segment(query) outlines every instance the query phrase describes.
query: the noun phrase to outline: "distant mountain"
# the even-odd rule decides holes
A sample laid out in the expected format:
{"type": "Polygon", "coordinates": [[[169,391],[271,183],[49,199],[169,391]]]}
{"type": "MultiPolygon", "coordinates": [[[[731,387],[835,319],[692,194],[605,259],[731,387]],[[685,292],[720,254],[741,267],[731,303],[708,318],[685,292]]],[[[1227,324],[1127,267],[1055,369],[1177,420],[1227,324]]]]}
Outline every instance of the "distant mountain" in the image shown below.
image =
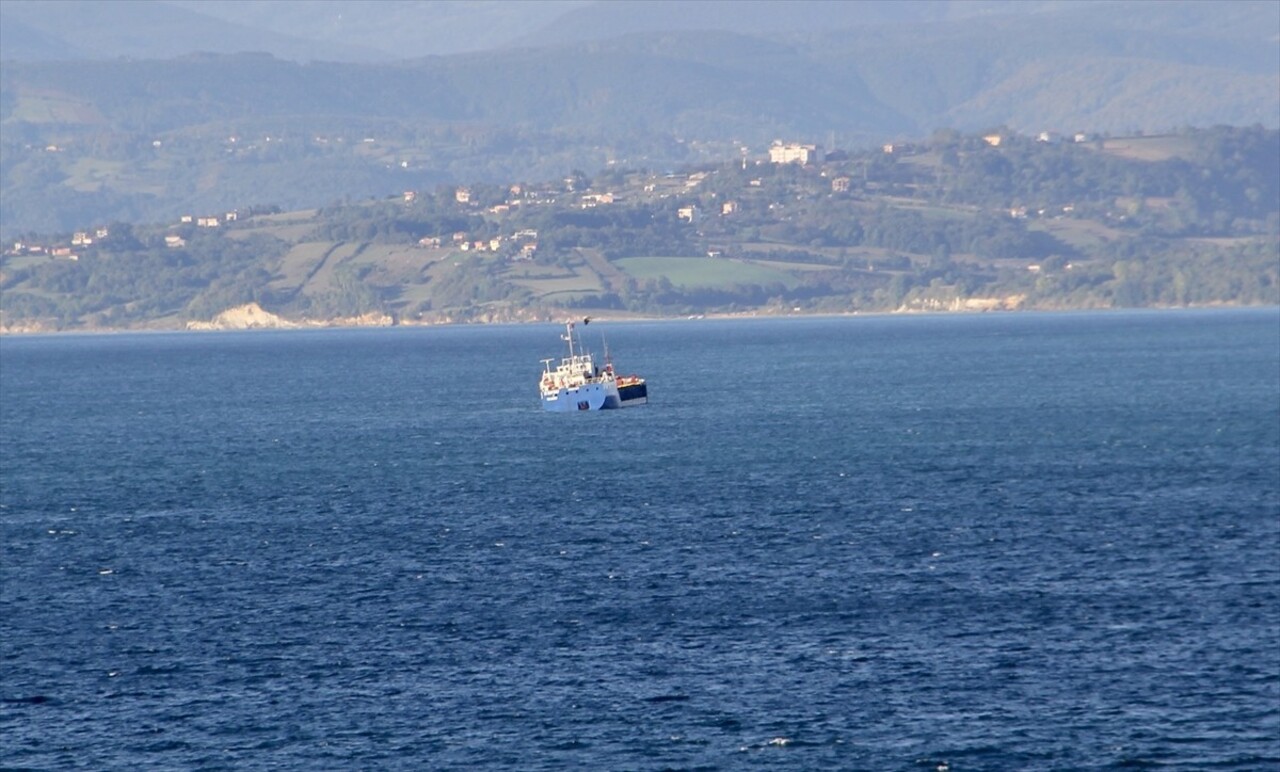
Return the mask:
{"type": "MultiPolygon", "coordinates": [[[[198,14],[187,3],[91,3],[82,17],[71,18],[78,3],[0,2],[5,63],[0,69],[0,223],[5,231],[56,227],[75,218],[147,220],[192,210],[264,203],[301,207],[449,182],[493,182],[554,177],[575,169],[593,172],[607,164],[659,169],[762,152],[776,138],[852,149],[926,136],[938,129],[1130,133],[1154,133],[1190,126],[1280,124],[1280,2],[914,3],[743,3],[733,19],[717,1],[688,3],[680,24],[760,27],[776,11],[782,20],[768,34],[696,29],[623,33],[672,13],[669,2],[527,4],[540,10],[518,11],[509,2],[437,4],[439,29],[473,20],[473,4],[509,22],[523,13],[533,41],[618,33],[614,37],[378,62],[349,63],[273,56],[269,43],[351,54],[337,44],[307,42],[324,32],[324,11],[359,10],[340,0],[317,7],[314,23],[291,38],[198,14]],[[160,60],[110,57],[105,61],[23,61],[9,53],[69,41],[68,50],[90,58],[137,38],[181,49],[193,29],[210,33],[204,51],[160,60]],[[220,54],[213,44],[218,29],[258,34],[263,53],[220,54]],[[39,29],[23,19],[41,17],[39,29]]],[[[426,5],[367,3],[413,35],[426,5]]],[[[245,3],[243,20],[254,25],[276,12],[275,26],[305,3],[245,3]]],[[[377,27],[335,27],[333,40],[356,41],[377,27]]]]}
{"type": "Polygon", "coordinates": [[[810,32],[945,21],[1013,15],[1020,16],[1039,13],[1060,7],[1063,3],[1050,0],[912,0],[789,0],[785,2],[742,2],[738,0],[630,0],[620,2],[604,0],[585,4],[566,12],[542,28],[514,41],[514,45],[531,47],[602,40],[646,32],[723,31],[747,35],[772,36],[781,33],[810,32]]]}
{"type": "Polygon", "coordinates": [[[0,3],[0,56],[5,60],[33,61],[59,59],[81,59],[88,58],[88,53],[59,35],[46,32],[23,21],[18,14],[8,14],[6,4],[0,3]]]}
{"type": "MultiPolygon", "coordinates": [[[[406,59],[432,55],[446,55],[497,49],[548,24],[567,12],[592,4],[589,0],[359,0],[166,0],[172,4],[201,14],[250,27],[303,37],[339,47],[378,51],[380,60],[406,59]]],[[[344,60],[343,56],[333,54],[321,58],[344,60]]]]}
{"type": "Polygon", "coordinates": [[[1074,126],[1094,131],[1160,130],[1177,126],[1228,123],[1280,123],[1280,3],[1113,3],[1071,3],[1036,14],[964,19],[868,30],[830,31],[811,38],[813,60],[843,68],[852,62],[876,99],[914,120],[921,127],[945,125],[965,128],[1004,125],[1021,130],[1074,126]]]}
{"type": "Polygon", "coordinates": [[[51,61],[71,59],[170,58],[200,52],[262,52],[291,61],[383,62],[433,55],[446,55],[501,47],[547,24],[566,11],[588,4],[589,0],[487,0],[476,2],[451,0],[123,0],[5,0],[0,5],[0,60],[51,61]]]}
{"type": "MultiPolygon", "coordinates": [[[[1023,22],[1044,31],[1065,23],[1106,42],[1108,29],[1182,34],[1190,38],[1216,38],[1225,43],[1270,43],[1274,52],[1280,4],[1259,0],[1144,2],[1129,0],[791,0],[425,0],[33,0],[5,0],[0,5],[0,59],[21,61],[70,59],[167,58],[198,52],[264,52],[289,61],[385,62],[429,56],[594,42],[644,33],[714,31],[769,38],[798,33],[869,30],[897,37],[904,31],[935,35],[938,29],[963,21],[1004,30],[1009,21],[1023,22]]],[[[1279,68],[1274,56],[1269,62],[1272,71],[1279,68]]],[[[1230,56],[1229,44],[1219,51],[1230,56]]]]}
{"type": "Polygon", "coordinates": [[[1276,78],[1220,68],[1118,58],[1089,59],[1076,57],[1026,64],[996,85],[946,110],[946,124],[965,127],[994,122],[993,117],[1002,116],[1004,125],[1030,131],[1038,127],[1099,127],[1112,132],[1135,132],[1179,126],[1246,125],[1277,126],[1278,110],[1275,100],[1257,99],[1257,95],[1276,88],[1276,78]],[[1169,96],[1176,93],[1206,95],[1183,104],[1177,111],[1170,111],[1169,96]]]}
{"type": "Polygon", "coordinates": [[[389,58],[387,54],[358,46],[312,39],[223,20],[176,4],[154,0],[69,0],[61,3],[48,0],[5,0],[0,3],[0,61],[48,61],[121,58],[160,59],[181,56],[196,52],[232,53],[249,51],[268,52],[280,57],[302,61],[324,59],[363,61],[389,58]]]}
{"type": "Polygon", "coordinates": [[[847,28],[886,23],[911,23],[1007,13],[1028,14],[1055,4],[1038,0],[919,0],[913,3],[896,0],[805,0],[740,2],[736,0],[537,0],[152,0],[7,0],[0,4],[0,28],[4,44],[0,59],[46,61],[63,59],[168,58],[198,52],[265,52],[286,60],[367,62],[594,41],[645,32],[720,31],[751,35],[847,28]]]}
{"type": "Polygon", "coordinates": [[[120,60],[103,63],[9,63],[0,74],[0,118],[14,123],[94,123],[103,130],[165,133],[214,121],[285,120],[298,127],[320,117],[351,122],[422,120],[559,131],[598,138],[646,133],[704,141],[736,139],[757,143],[787,134],[820,138],[833,133],[846,142],[875,142],[885,137],[926,134],[941,126],[965,130],[1001,126],[1022,130],[1152,131],[1215,123],[1280,125],[1280,81],[1275,34],[1260,31],[1280,23],[1280,3],[1226,4],[1210,33],[1185,32],[1189,11],[1178,4],[1144,5],[1146,13],[1129,10],[1099,18],[1095,6],[1074,4],[1047,25],[1043,14],[759,36],[709,31],[642,33],[601,41],[425,58],[391,64],[294,63],[265,55],[187,56],[166,61],[120,60]],[[51,103],[81,105],[71,120],[66,110],[47,111],[51,103]]]}

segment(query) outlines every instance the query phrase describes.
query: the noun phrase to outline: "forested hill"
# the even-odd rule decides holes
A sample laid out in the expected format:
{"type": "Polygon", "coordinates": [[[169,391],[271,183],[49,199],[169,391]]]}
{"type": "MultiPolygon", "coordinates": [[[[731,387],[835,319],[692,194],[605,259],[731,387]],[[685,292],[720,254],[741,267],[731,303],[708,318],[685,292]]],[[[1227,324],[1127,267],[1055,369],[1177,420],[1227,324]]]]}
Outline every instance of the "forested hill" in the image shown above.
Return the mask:
{"type": "Polygon", "coordinates": [[[589,176],[578,170],[542,181],[439,186],[299,212],[247,206],[158,224],[85,222],[74,233],[26,234],[0,262],[0,327],[6,330],[169,329],[214,322],[222,312],[256,302],[263,310],[234,317],[282,324],[413,323],[547,319],[574,313],[625,315],[1043,309],[1280,303],[1280,130],[1218,127],[1166,135],[1120,138],[939,131],[927,141],[783,162],[733,160],[657,174],[614,166],[589,176]]]}
{"type": "Polygon", "coordinates": [[[5,61],[0,73],[0,235],[73,227],[75,218],[146,221],[249,203],[294,209],[448,183],[552,178],[567,169],[595,170],[611,164],[659,171],[736,156],[762,157],[769,141],[780,138],[854,150],[928,136],[940,126],[971,132],[1003,126],[1021,132],[1162,133],[1188,126],[1280,124],[1280,72],[1276,70],[1280,5],[1273,3],[1067,3],[1054,13],[995,15],[842,28],[822,26],[769,34],[707,30],[651,31],[600,41],[597,37],[624,4],[606,3],[524,47],[372,64],[291,61],[264,54],[190,54],[162,60],[118,58],[105,61],[5,61]]]}

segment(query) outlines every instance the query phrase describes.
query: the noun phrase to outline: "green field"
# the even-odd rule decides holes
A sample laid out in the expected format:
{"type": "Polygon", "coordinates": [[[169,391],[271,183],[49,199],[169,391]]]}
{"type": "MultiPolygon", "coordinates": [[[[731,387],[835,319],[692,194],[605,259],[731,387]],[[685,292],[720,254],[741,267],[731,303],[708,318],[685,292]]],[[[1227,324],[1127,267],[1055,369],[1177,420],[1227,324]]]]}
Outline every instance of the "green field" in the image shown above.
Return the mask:
{"type": "Polygon", "coordinates": [[[387,244],[367,243],[350,262],[357,264],[386,265],[393,267],[404,265],[411,265],[418,266],[430,262],[427,250],[401,244],[387,244]]]}
{"type": "Polygon", "coordinates": [[[225,230],[225,236],[230,239],[242,239],[259,234],[269,236],[290,243],[302,242],[315,228],[314,223],[298,223],[266,224],[259,226],[255,220],[251,226],[225,230]]]}
{"type": "Polygon", "coordinates": [[[333,286],[336,269],[361,251],[364,245],[356,242],[344,242],[336,245],[320,265],[303,291],[309,293],[313,293],[318,289],[323,290],[333,286]]]}
{"type": "Polygon", "coordinates": [[[510,283],[518,286],[525,287],[540,297],[546,299],[559,296],[561,300],[566,295],[575,297],[584,294],[598,293],[604,291],[604,287],[601,282],[598,275],[593,273],[583,274],[576,274],[542,279],[510,279],[510,283]]]}
{"type": "Polygon", "coordinates": [[[790,273],[799,273],[817,271],[830,271],[834,266],[823,264],[777,261],[765,259],[754,259],[743,263],[766,269],[773,269],[790,273]]]}
{"type": "Polygon", "coordinates": [[[304,242],[295,245],[282,259],[278,269],[282,277],[272,284],[279,288],[299,288],[324,255],[333,247],[333,242],[304,242]]]}
{"type": "Polygon", "coordinates": [[[1125,238],[1123,233],[1094,221],[1070,219],[1046,220],[1034,222],[1027,229],[1048,233],[1068,245],[1084,252],[1095,250],[1110,242],[1125,238]]]}
{"type": "Polygon", "coordinates": [[[1106,139],[1102,144],[1103,152],[1123,158],[1152,162],[1162,161],[1177,157],[1185,157],[1194,150],[1194,145],[1189,138],[1180,136],[1153,136],[1149,137],[1130,137],[1106,139]]]}
{"type": "Polygon", "coordinates": [[[540,296],[540,300],[544,302],[555,303],[566,303],[579,301],[596,293],[591,291],[571,290],[552,292],[540,296]]]}
{"type": "Polygon", "coordinates": [[[267,225],[315,224],[317,209],[304,209],[273,214],[257,215],[252,218],[252,222],[256,225],[260,224],[267,225]]]}
{"type": "Polygon", "coordinates": [[[738,284],[752,284],[765,285],[777,282],[789,287],[796,285],[796,279],[789,273],[753,262],[721,258],[677,257],[643,257],[639,258],[625,258],[614,261],[615,265],[634,278],[640,280],[658,279],[665,276],[674,286],[688,288],[693,287],[714,288],[728,287],[738,284]]]}
{"type": "Polygon", "coordinates": [[[89,123],[101,121],[101,116],[96,108],[89,102],[53,92],[26,93],[19,98],[12,115],[12,119],[36,123],[89,123]]]}
{"type": "Polygon", "coordinates": [[[87,157],[83,157],[74,161],[67,170],[68,174],[64,184],[78,191],[85,192],[91,192],[96,191],[107,185],[119,182],[119,178],[123,176],[127,166],[124,161],[109,161],[87,157]]]}
{"type": "Polygon", "coordinates": [[[47,255],[35,254],[37,255],[18,255],[14,256],[6,255],[0,262],[0,268],[7,270],[20,270],[51,262],[55,259],[47,255]]]}
{"type": "Polygon", "coordinates": [[[385,244],[366,244],[363,250],[351,259],[348,263],[366,267],[370,270],[367,279],[377,285],[396,285],[405,288],[421,284],[425,279],[424,269],[438,262],[441,250],[429,250],[412,246],[385,244]]]}

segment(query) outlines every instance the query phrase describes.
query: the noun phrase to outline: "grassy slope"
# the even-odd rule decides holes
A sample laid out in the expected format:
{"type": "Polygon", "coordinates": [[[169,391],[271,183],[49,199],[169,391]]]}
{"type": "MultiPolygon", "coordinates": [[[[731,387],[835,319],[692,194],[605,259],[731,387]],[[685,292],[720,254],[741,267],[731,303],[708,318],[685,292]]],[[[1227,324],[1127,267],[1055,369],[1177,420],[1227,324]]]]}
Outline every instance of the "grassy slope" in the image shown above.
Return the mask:
{"type": "Polygon", "coordinates": [[[650,257],[627,258],[616,261],[617,265],[629,275],[642,280],[666,278],[677,287],[727,288],[735,284],[756,284],[765,285],[777,282],[789,287],[795,285],[795,279],[790,273],[758,262],[738,259],[654,256],[650,257]]]}
{"type": "MultiPolygon", "coordinates": [[[[836,252],[844,251],[850,259],[876,262],[886,251],[869,248],[815,248],[778,242],[733,244],[730,258],[647,256],[606,261],[599,253],[578,249],[567,263],[556,265],[502,261],[492,256],[446,248],[427,249],[412,245],[319,241],[308,238],[322,224],[315,209],[245,218],[225,232],[227,238],[244,239],[254,235],[275,237],[293,245],[281,259],[263,267],[274,276],[268,288],[278,296],[322,296],[335,288],[343,276],[360,275],[369,285],[381,288],[391,310],[403,312],[426,303],[439,310],[451,306],[439,296],[441,285],[471,282],[485,272],[512,287],[529,290],[535,303],[556,305],[598,293],[614,291],[629,278],[641,282],[664,279],[679,288],[727,289],[737,285],[781,285],[794,289],[809,272],[830,269],[838,260],[836,252]],[[831,258],[832,265],[749,258],[779,248],[804,247],[811,253],[831,258]]],[[[1096,221],[1065,218],[1036,220],[1028,224],[1086,252],[1107,243],[1132,239],[1133,235],[1096,221]]],[[[1103,141],[1098,150],[1120,157],[1154,161],[1187,155],[1193,149],[1184,138],[1155,136],[1103,141]]],[[[972,207],[953,207],[884,196],[886,206],[928,210],[932,217],[966,218],[976,216],[972,207]]],[[[0,274],[55,259],[44,256],[5,257],[0,274]]],[[[990,261],[993,267],[1024,270],[1025,266],[1016,261],[990,261]]],[[[912,262],[923,263],[931,256],[910,254],[912,262]]],[[[969,256],[954,255],[957,262],[969,256]]]]}

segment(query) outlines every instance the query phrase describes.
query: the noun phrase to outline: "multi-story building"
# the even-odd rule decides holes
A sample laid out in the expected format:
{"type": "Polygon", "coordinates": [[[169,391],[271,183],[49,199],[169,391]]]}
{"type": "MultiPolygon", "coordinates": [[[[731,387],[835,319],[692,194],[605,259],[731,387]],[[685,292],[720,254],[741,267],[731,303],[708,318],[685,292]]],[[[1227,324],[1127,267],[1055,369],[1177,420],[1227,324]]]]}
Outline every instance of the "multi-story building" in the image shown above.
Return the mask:
{"type": "Polygon", "coordinates": [[[823,159],[823,151],[821,147],[813,144],[783,143],[777,139],[769,149],[770,161],[775,164],[792,163],[798,163],[802,165],[819,164],[823,159]]]}

